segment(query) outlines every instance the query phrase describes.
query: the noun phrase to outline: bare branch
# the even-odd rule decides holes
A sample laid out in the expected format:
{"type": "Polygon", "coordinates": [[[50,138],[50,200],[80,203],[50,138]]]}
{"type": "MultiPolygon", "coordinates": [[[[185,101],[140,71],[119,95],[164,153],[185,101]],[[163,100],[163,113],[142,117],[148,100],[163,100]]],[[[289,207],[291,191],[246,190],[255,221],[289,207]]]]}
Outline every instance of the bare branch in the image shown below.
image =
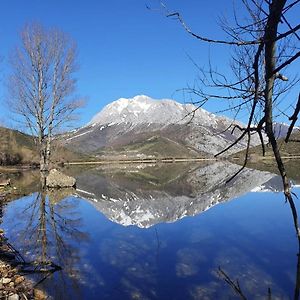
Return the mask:
{"type": "Polygon", "coordinates": [[[241,46],[248,45],[259,44],[260,42],[260,40],[247,41],[243,41],[241,40],[236,42],[234,41],[228,41],[215,39],[211,39],[206,37],[201,36],[193,32],[186,24],[181,16],[178,12],[174,12],[167,15],[167,17],[175,17],[181,24],[185,30],[186,31],[195,38],[205,42],[212,43],[220,44],[231,45],[241,46]]]}
{"type": "Polygon", "coordinates": [[[299,92],[298,100],[296,106],[296,107],[293,114],[289,119],[291,121],[292,121],[288,129],[287,135],[286,136],[285,141],[287,144],[289,140],[295,124],[298,119],[298,117],[300,110],[300,94],[299,92]]]}
{"type": "Polygon", "coordinates": [[[38,139],[40,155],[40,166],[41,170],[47,170],[49,166],[51,154],[51,147],[54,131],[54,129],[71,120],[73,114],[82,102],[71,97],[76,87],[76,81],[74,77],[74,73],[77,68],[75,61],[76,59],[76,45],[67,35],[60,31],[55,29],[47,30],[39,24],[30,24],[25,26],[21,34],[21,46],[16,48],[12,55],[11,60],[12,72],[8,89],[10,96],[9,102],[11,110],[23,118],[32,132],[36,134],[38,139]]]}
{"type": "Polygon", "coordinates": [[[299,51],[289,59],[275,69],[274,69],[273,73],[275,74],[280,72],[280,70],[281,70],[285,67],[293,62],[300,57],[300,51],[299,51]]]}

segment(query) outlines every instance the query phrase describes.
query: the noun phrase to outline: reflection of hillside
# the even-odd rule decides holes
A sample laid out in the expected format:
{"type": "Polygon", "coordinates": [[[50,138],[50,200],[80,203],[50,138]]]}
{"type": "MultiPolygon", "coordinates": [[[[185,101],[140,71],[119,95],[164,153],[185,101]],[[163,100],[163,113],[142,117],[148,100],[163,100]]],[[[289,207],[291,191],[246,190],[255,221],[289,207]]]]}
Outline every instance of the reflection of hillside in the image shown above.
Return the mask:
{"type": "MultiPolygon", "coordinates": [[[[199,165],[180,163],[173,164],[165,164],[155,165],[151,164],[127,165],[104,165],[100,167],[87,169],[81,168],[70,168],[67,173],[79,179],[79,184],[88,185],[92,190],[100,185],[102,186],[102,189],[107,190],[113,189],[110,184],[105,184],[102,182],[113,182],[119,186],[122,186],[129,190],[134,191],[142,189],[143,190],[159,190],[166,191],[172,195],[184,194],[192,192],[184,179],[185,175],[186,176],[200,166],[199,165]]],[[[202,166],[207,165],[203,163],[202,166]]]]}
{"type": "MultiPolygon", "coordinates": [[[[300,160],[298,159],[290,159],[284,161],[287,172],[288,178],[292,180],[295,184],[300,184],[300,171],[299,173],[300,165],[300,160]]],[[[266,160],[261,160],[257,162],[251,161],[248,164],[249,167],[259,170],[271,172],[279,175],[279,173],[278,169],[274,160],[270,159],[266,160]]]]}
{"type": "MultiPolygon", "coordinates": [[[[120,186],[125,187],[129,190],[134,191],[140,190],[147,191],[152,191],[154,190],[166,192],[172,196],[183,195],[187,195],[192,193],[192,186],[186,181],[186,177],[191,173],[195,171],[198,166],[193,165],[189,164],[183,164],[178,163],[174,164],[164,164],[160,165],[148,166],[138,169],[127,171],[129,170],[120,170],[109,175],[112,179],[112,181],[117,183],[120,186]]],[[[203,166],[207,164],[203,164],[203,166]]]]}
{"type": "Polygon", "coordinates": [[[11,180],[11,187],[7,187],[7,192],[5,198],[8,200],[14,200],[18,199],[23,196],[31,194],[38,191],[40,188],[40,175],[39,171],[35,170],[31,171],[27,170],[29,171],[22,172],[18,172],[7,174],[3,174],[1,175],[5,178],[10,178],[11,180]]]}
{"type": "Polygon", "coordinates": [[[96,170],[90,170],[78,176],[78,193],[83,197],[93,200],[94,206],[103,213],[111,220],[125,226],[130,225],[136,225],[140,227],[149,227],[155,224],[163,222],[172,222],[187,216],[192,216],[206,210],[215,204],[235,198],[264,184],[274,177],[274,174],[249,169],[245,169],[238,177],[228,183],[225,182],[241,167],[227,162],[217,162],[213,164],[201,166],[196,169],[189,166],[182,167],[182,173],[174,171],[169,165],[165,165],[163,170],[146,168],[139,170],[123,172],[100,172],[96,170]]]}

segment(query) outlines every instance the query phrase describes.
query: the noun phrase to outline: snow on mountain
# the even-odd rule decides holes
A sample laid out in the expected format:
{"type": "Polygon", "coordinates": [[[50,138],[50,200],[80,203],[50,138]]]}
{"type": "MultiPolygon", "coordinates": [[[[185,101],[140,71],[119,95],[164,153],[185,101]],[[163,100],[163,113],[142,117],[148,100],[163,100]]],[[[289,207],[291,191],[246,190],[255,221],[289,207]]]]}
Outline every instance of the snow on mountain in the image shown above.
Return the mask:
{"type": "Polygon", "coordinates": [[[192,120],[194,123],[214,125],[220,117],[215,116],[215,115],[195,106],[191,104],[182,104],[170,99],[156,100],[144,95],[139,95],[129,99],[122,98],[108,105],[102,110],[94,116],[87,126],[111,124],[130,123],[134,125],[145,124],[161,124],[165,126],[172,124],[183,124],[192,120]]]}
{"type": "MultiPolygon", "coordinates": [[[[274,122],[273,126],[275,137],[279,139],[280,138],[285,138],[286,136],[290,125],[289,124],[274,122]]],[[[296,126],[294,126],[293,131],[294,132],[299,130],[300,128],[296,126]]]]}
{"type": "MultiPolygon", "coordinates": [[[[207,155],[211,156],[221,151],[236,140],[240,134],[240,130],[235,130],[232,134],[231,129],[234,124],[243,125],[235,121],[225,117],[215,115],[191,104],[182,104],[170,99],[156,100],[144,95],[140,95],[129,99],[122,98],[107,105],[100,112],[96,114],[88,124],[75,132],[68,134],[65,138],[66,146],[83,153],[92,154],[107,149],[113,149],[114,152],[127,145],[132,145],[136,143],[144,145],[154,137],[158,137],[157,149],[153,150],[156,154],[160,152],[159,145],[159,140],[168,141],[170,147],[180,149],[186,148],[182,153],[198,152],[200,156],[207,155]]],[[[228,155],[246,148],[246,140],[242,140],[226,153],[228,155]]],[[[259,143],[258,137],[254,135],[252,138],[252,146],[259,143]]],[[[137,155],[145,155],[138,150],[137,155]]]]}
{"type": "Polygon", "coordinates": [[[252,169],[245,169],[233,180],[228,183],[226,181],[241,167],[230,163],[220,161],[215,163],[184,174],[178,175],[166,185],[152,184],[137,178],[136,183],[133,177],[117,176],[106,176],[102,173],[98,173],[94,171],[89,171],[77,177],[78,188],[77,193],[82,197],[92,201],[92,204],[108,218],[112,221],[125,226],[133,225],[142,228],[147,228],[159,223],[166,222],[174,222],[188,216],[193,216],[205,211],[219,203],[228,201],[244,194],[250,191],[254,191],[257,186],[263,186],[267,187],[271,190],[278,190],[282,185],[277,175],[252,169]],[[182,184],[182,189],[178,188],[182,184]]]}

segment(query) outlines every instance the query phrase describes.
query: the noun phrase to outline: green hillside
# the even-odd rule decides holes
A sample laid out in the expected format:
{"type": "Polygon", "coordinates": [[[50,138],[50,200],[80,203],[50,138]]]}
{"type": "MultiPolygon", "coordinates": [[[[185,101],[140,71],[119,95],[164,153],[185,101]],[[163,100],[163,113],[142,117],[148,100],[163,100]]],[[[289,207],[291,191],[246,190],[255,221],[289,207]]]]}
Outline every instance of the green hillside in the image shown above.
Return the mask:
{"type": "MultiPolygon", "coordinates": [[[[292,134],[288,143],[285,143],[284,139],[282,139],[278,140],[278,145],[279,145],[282,156],[287,156],[285,157],[292,156],[299,156],[300,154],[300,132],[297,132],[292,134]]],[[[250,159],[254,160],[259,159],[263,159],[262,147],[263,146],[260,145],[253,147],[249,150],[250,159]]],[[[268,158],[273,157],[273,153],[272,150],[271,145],[267,144],[265,146],[266,154],[265,152],[265,157],[268,158]]],[[[243,159],[245,156],[245,150],[236,153],[231,156],[232,158],[236,158],[243,159]]]]}
{"type": "Polygon", "coordinates": [[[144,158],[149,157],[157,158],[168,157],[180,158],[197,157],[201,156],[201,154],[193,149],[182,144],[164,137],[158,136],[153,136],[153,137],[143,140],[132,142],[127,145],[117,147],[102,149],[93,154],[107,157],[112,156],[122,158],[123,156],[127,158],[133,158],[140,157],[144,158]]]}
{"type": "MultiPolygon", "coordinates": [[[[288,177],[297,181],[298,183],[300,180],[300,175],[299,171],[300,167],[300,131],[292,134],[289,142],[285,143],[284,139],[277,140],[281,151],[281,152],[287,171],[288,177]]],[[[266,153],[264,158],[262,155],[262,149],[261,145],[257,145],[259,146],[254,147],[249,150],[249,160],[246,166],[264,171],[267,171],[279,174],[277,167],[272,150],[271,145],[266,145],[266,153]]],[[[234,159],[234,163],[243,163],[245,156],[245,151],[241,151],[232,155],[230,159],[234,159]]]]}

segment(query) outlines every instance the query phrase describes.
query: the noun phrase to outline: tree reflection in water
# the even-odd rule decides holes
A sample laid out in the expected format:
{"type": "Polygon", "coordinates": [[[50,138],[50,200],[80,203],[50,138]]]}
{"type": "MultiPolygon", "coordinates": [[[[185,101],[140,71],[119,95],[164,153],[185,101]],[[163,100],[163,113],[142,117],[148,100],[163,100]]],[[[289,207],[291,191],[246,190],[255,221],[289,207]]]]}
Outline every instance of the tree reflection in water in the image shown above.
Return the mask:
{"type": "Polygon", "coordinates": [[[73,192],[69,190],[46,190],[35,193],[21,210],[19,208],[18,215],[14,218],[20,218],[20,228],[17,228],[18,238],[23,241],[21,251],[28,262],[24,263],[23,272],[32,273],[37,285],[42,284],[47,278],[47,281],[51,280],[51,287],[54,288],[55,298],[64,295],[64,298],[68,293],[67,281],[72,285],[74,290],[79,289],[80,272],[76,267],[79,258],[77,245],[88,240],[88,234],[81,231],[81,219],[77,209],[78,201],[76,198],[66,197],[73,192]]]}
{"type": "Polygon", "coordinates": [[[238,288],[246,299],[256,298],[285,299],[294,292],[297,300],[299,292],[299,260],[295,285],[295,277],[296,261],[290,260],[293,255],[293,227],[288,223],[290,216],[289,206],[284,209],[273,199],[283,200],[266,193],[235,201],[229,201],[259,186],[267,190],[278,190],[274,174],[250,170],[246,170],[234,182],[224,185],[230,165],[218,163],[209,167],[205,165],[200,171],[186,172],[185,176],[171,182],[168,177],[167,185],[159,186],[137,178],[136,172],[128,172],[124,174],[104,174],[93,171],[81,172],[78,181],[78,190],[74,192],[87,200],[67,196],[75,191],[51,191],[35,193],[18,201],[11,202],[10,209],[6,211],[5,220],[11,241],[31,264],[28,270],[40,271],[32,275],[39,281],[49,274],[46,280],[39,286],[48,290],[54,299],[133,299],[225,299],[240,298],[229,288],[238,288]],[[217,209],[206,210],[216,204],[228,201],[228,205],[219,205],[217,209]],[[55,270],[55,266],[63,268],[51,274],[43,271],[55,270]],[[182,218],[182,216],[196,216],[192,218],[182,218]],[[150,216],[150,211],[152,217],[146,220],[144,216],[150,216]],[[200,215],[205,209],[206,213],[200,215]],[[89,236],[82,232],[88,232],[89,236]],[[240,285],[236,282],[237,277],[240,285]]]}

